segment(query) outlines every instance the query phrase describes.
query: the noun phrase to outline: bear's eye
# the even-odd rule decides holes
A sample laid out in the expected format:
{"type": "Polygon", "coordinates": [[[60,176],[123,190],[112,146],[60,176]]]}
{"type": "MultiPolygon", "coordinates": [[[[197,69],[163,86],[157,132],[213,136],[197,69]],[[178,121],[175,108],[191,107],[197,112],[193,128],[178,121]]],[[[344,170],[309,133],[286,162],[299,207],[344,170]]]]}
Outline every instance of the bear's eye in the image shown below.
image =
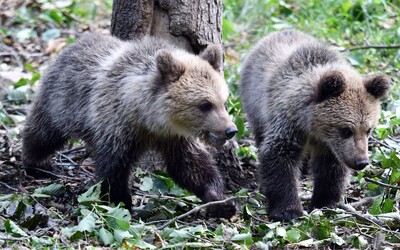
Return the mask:
{"type": "Polygon", "coordinates": [[[209,102],[209,101],[205,101],[199,105],[199,109],[203,112],[207,112],[211,110],[212,108],[212,103],[209,102]]]}
{"type": "Polygon", "coordinates": [[[369,136],[371,134],[372,130],[372,128],[369,128],[367,131],[367,136],[369,136]]]}
{"type": "Polygon", "coordinates": [[[225,110],[228,110],[228,106],[226,102],[224,104],[225,110]]]}
{"type": "Polygon", "coordinates": [[[344,128],[340,128],[339,131],[341,137],[345,139],[350,138],[353,134],[352,130],[348,127],[342,127],[344,128]]]}

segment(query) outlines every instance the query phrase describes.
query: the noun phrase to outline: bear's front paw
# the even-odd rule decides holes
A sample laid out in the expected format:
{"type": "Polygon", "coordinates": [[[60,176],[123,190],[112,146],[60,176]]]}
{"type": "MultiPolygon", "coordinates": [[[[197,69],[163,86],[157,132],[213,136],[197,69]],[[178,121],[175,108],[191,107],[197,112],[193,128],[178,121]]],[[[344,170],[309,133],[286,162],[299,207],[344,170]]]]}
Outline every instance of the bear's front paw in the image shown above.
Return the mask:
{"type": "Polygon", "coordinates": [[[210,206],[209,206],[207,210],[207,215],[211,216],[212,217],[229,219],[236,214],[237,210],[237,204],[234,200],[230,200],[224,203],[210,206]]]}
{"type": "Polygon", "coordinates": [[[53,169],[52,165],[48,162],[45,163],[41,164],[34,164],[24,163],[24,167],[23,167],[27,175],[31,176],[37,179],[40,178],[51,178],[55,176],[51,173],[53,169]]]}
{"type": "Polygon", "coordinates": [[[113,187],[112,185],[109,194],[108,191],[110,187],[106,184],[102,182],[102,199],[106,201],[109,201],[117,206],[120,202],[124,202],[124,207],[132,212],[132,198],[130,192],[126,190],[118,189],[118,187],[113,187]]]}
{"type": "Polygon", "coordinates": [[[303,216],[303,211],[301,210],[296,209],[292,209],[290,210],[271,212],[269,216],[273,221],[289,221],[296,218],[303,216]]]}
{"type": "Polygon", "coordinates": [[[309,211],[311,211],[315,209],[318,209],[326,207],[327,208],[335,208],[337,204],[337,201],[333,200],[312,200],[309,209],[309,211]]]}
{"type": "MultiPolygon", "coordinates": [[[[224,218],[228,219],[235,215],[237,211],[237,204],[234,200],[230,200],[226,202],[221,204],[212,205],[207,208],[207,215],[211,216],[212,217],[224,218]]],[[[223,200],[227,198],[222,194],[224,194],[224,190],[215,190],[215,186],[214,188],[209,188],[205,190],[207,190],[202,198],[203,202],[207,203],[207,202],[223,200]]]]}

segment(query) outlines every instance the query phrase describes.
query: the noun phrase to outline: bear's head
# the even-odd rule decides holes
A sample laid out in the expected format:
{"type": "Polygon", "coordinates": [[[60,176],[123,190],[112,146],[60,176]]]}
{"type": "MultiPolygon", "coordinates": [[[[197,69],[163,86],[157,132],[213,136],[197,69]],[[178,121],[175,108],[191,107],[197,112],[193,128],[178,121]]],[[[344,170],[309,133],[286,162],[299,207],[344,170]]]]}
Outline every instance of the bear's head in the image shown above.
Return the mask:
{"type": "Polygon", "coordinates": [[[226,104],[229,91],[226,83],[219,71],[221,70],[223,53],[221,47],[217,45],[209,45],[199,56],[193,55],[180,50],[171,51],[163,50],[159,51],[156,56],[157,67],[162,77],[162,85],[165,87],[166,99],[165,103],[172,129],[175,133],[185,136],[196,136],[211,144],[222,144],[235,135],[237,130],[226,109],[226,104]]]}
{"type": "Polygon", "coordinates": [[[332,151],[338,160],[347,166],[353,169],[360,170],[369,164],[368,147],[368,138],[378,121],[380,114],[380,99],[386,95],[390,86],[390,80],[386,77],[380,75],[370,78],[365,79],[353,71],[330,70],[322,75],[319,80],[317,85],[315,97],[316,104],[313,113],[312,132],[325,142],[332,151]]]}

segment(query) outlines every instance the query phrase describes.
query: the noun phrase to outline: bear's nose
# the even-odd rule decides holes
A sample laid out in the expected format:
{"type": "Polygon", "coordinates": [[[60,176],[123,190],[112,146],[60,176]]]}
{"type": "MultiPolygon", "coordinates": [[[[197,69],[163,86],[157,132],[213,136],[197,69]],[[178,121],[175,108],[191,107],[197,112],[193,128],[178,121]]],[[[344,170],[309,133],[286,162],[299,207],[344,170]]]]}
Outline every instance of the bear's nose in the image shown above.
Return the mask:
{"type": "Polygon", "coordinates": [[[234,137],[237,132],[238,131],[236,127],[232,127],[228,128],[225,132],[225,133],[228,139],[230,139],[234,137]]]}
{"type": "Polygon", "coordinates": [[[360,170],[366,167],[366,166],[370,164],[370,163],[369,159],[358,159],[355,161],[356,169],[360,170]]]}

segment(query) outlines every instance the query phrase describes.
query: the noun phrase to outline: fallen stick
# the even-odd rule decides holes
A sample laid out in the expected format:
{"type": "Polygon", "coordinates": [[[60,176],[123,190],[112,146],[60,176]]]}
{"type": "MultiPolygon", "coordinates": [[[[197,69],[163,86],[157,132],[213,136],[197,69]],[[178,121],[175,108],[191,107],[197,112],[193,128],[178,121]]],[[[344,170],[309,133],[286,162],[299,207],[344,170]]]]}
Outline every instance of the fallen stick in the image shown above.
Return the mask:
{"type": "Polygon", "coordinates": [[[238,197],[230,197],[223,200],[217,201],[212,201],[195,207],[189,211],[176,217],[175,217],[167,222],[161,226],[156,229],[161,230],[165,228],[174,222],[190,215],[197,212],[201,209],[214,205],[223,204],[227,202],[236,198],[238,197]]]}

